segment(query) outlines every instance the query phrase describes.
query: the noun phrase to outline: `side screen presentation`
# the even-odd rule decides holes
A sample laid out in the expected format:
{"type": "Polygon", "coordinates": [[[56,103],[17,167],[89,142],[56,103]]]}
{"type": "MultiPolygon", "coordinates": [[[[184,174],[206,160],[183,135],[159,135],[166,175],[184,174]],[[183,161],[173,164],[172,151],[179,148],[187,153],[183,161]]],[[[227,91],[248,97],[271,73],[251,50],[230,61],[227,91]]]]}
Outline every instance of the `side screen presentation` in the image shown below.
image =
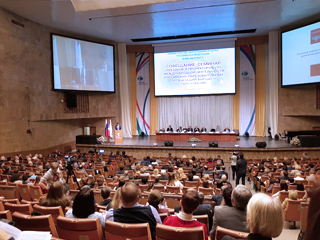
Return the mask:
{"type": "Polygon", "coordinates": [[[108,45],[91,42],[65,37],[52,34],[53,73],[53,90],[69,90],[109,92],[115,92],[114,69],[114,48],[112,45],[108,45]]]}

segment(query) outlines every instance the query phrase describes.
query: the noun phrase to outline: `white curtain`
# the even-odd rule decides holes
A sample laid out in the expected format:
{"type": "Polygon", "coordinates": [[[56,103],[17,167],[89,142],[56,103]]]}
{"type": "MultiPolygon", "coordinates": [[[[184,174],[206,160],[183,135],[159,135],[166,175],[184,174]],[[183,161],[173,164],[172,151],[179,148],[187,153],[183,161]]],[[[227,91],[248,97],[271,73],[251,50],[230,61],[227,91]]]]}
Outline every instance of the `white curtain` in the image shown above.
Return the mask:
{"type": "Polygon", "coordinates": [[[130,110],[130,106],[129,85],[129,80],[127,72],[127,63],[126,44],[124,43],[118,43],[118,54],[119,76],[120,94],[121,114],[122,118],[121,119],[121,124],[123,132],[123,137],[132,137],[131,132],[130,110]]]}
{"type": "Polygon", "coordinates": [[[272,138],[273,136],[278,133],[278,97],[279,75],[279,68],[278,70],[279,62],[279,34],[278,30],[269,32],[269,37],[268,60],[268,77],[266,83],[266,102],[267,106],[266,111],[266,118],[267,116],[266,123],[267,127],[271,127],[272,138]]]}
{"type": "Polygon", "coordinates": [[[184,128],[190,126],[194,127],[198,126],[199,128],[206,127],[208,132],[213,128],[215,129],[218,124],[222,130],[226,127],[232,128],[233,110],[232,112],[233,104],[233,100],[232,95],[220,95],[218,96],[176,97],[158,97],[158,128],[167,128],[170,124],[175,131],[180,125],[184,128]]]}

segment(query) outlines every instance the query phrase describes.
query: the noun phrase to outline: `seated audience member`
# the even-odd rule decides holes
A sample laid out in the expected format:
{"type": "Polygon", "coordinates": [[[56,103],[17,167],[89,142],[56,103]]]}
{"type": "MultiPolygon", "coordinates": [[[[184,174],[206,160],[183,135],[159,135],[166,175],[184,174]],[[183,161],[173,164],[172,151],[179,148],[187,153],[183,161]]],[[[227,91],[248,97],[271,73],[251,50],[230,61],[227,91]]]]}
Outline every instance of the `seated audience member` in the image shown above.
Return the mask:
{"type": "Polygon", "coordinates": [[[206,180],[205,179],[202,183],[202,187],[205,188],[209,188],[209,182],[206,180]]]}
{"type": "Polygon", "coordinates": [[[101,191],[101,195],[103,199],[103,201],[98,204],[102,206],[106,206],[113,200],[110,198],[110,194],[112,190],[110,187],[105,186],[103,187],[102,187],[101,191]]]}
{"type": "Polygon", "coordinates": [[[220,206],[222,202],[223,198],[222,192],[223,194],[224,189],[229,188],[229,186],[222,186],[221,189],[220,194],[212,196],[212,202],[213,200],[216,204],[216,206],[220,206]]]}
{"type": "Polygon", "coordinates": [[[266,192],[268,193],[272,193],[273,187],[275,186],[279,186],[281,185],[277,182],[278,181],[273,178],[271,178],[269,182],[269,186],[266,188],[266,192]]]}
{"type": "Polygon", "coordinates": [[[194,179],[194,175],[190,172],[188,175],[188,181],[198,181],[194,179]]]}
{"type": "Polygon", "coordinates": [[[231,185],[231,184],[228,180],[227,182],[227,177],[224,173],[221,177],[221,181],[218,181],[217,183],[217,187],[220,188],[224,185],[231,185]]]}
{"type": "Polygon", "coordinates": [[[146,172],[147,169],[144,167],[145,168],[141,168],[140,175],[140,176],[144,176],[148,178],[150,177],[150,173],[146,172]]]}
{"type": "Polygon", "coordinates": [[[35,183],[32,185],[37,186],[39,186],[43,194],[47,194],[48,191],[45,189],[39,184],[40,182],[41,177],[39,176],[37,176],[35,180],[35,183]]]}
{"type": "Polygon", "coordinates": [[[73,208],[67,211],[65,216],[69,218],[98,218],[100,222],[102,228],[104,229],[105,223],[105,219],[101,213],[95,211],[94,196],[93,190],[88,186],[84,186],[76,196],[73,204],[73,208]]]}
{"type": "Polygon", "coordinates": [[[198,209],[200,202],[199,196],[197,191],[194,189],[190,189],[185,193],[183,194],[180,205],[181,205],[181,211],[175,216],[169,216],[165,219],[163,224],[165,225],[177,227],[196,227],[203,226],[206,240],[208,239],[208,232],[206,226],[202,223],[199,222],[194,219],[193,218],[193,213],[198,209]]]}
{"type": "Polygon", "coordinates": [[[167,129],[167,132],[173,132],[173,129],[170,124],[167,129]]]}
{"type": "Polygon", "coordinates": [[[175,174],[173,173],[169,173],[167,185],[168,186],[180,187],[180,191],[181,190],[183,189],[183,185],[180,181],[175,179],[175,174]]]}
{"type": "Polygon", "coordinates": [[[82,173],[86,176],[84,177],[88,177],[88,174],[84,167],[85,165],[84,161],[81,165],[80,163],[79,170],[78,168],[76,172],[78,173],[82,173]]]}
{"type": "Polygon", "coordinates": [[[225,166],[222,166],[221,169],[223,170],[219,171],[219,175],[222,176],[222,175],[226,175],[227,180],[228,178],[228,174],[225,170],[225,166]]]}
{"type": "Polygon", "coordinates": [[[295,171],[295,175],[294,180],[305,180],[305,179],[301,177],[301,173],[299,171],[295,171]]]}
{"type": "Polygon", "coordinates": [[[32,184],[34,183],[29,180],[29,174],[26,174],[22,176],[22,184],[34,185],[32,184]]]}
{"type": "Polygon", "coordinates": [[[193,175],[193,179],[196,180],[200,179],[200,178],[197,174],[196,176],[197,172],[197,171],[194,167],[191,171],[191,172],[193,175]]]}
{"type": "Polygon", "coordinates": [[[288,171],[283,171],[280,173],[279,182],[282,180],[284,180],[288,181],[289,179],[288,175],[288,171]]]}
{"type": "Polygon", "coordinates": [[[222,196],[223,200],[222,198],[221,206],[226,206],[233,207],[231,199],[233,189],[230,187],[228,187],[221,190],[222,196]]]}
{"type": "Polygon", "coordinates": [[[120,166],[119,169],[120,170],[115,173],[117,174],[124,174],[124,166],[120,166]]]}
{"type": "Polygon", "coordinates": [[[15,170],[14,171],[14,172],[11,177],[10,179],[10,183],[11,181],[12,183],[18,180],[20,180],[19,170],[17,169],[15,170]]]}
{"type": "Polygon", "coordinates": [[[313,169],[310,169],[309,174],[310,172],[310,175],[306,177],[306,180],[310,181],[311,180],[315,180],[315,172],[316,174],[315,169],[311,168],[313,169]]]}
{"type": "Polygon", "coordinates": [[[161,175],[159,173],[159,169],[154,169],[153,172],[152,176],[156,177],[160,177],[161,175]]]}
{"type": "Polygon", "coordinates": [[[207,181],[209,184],[209,188],[211,183],[212,184],[213,184],[213,180],[210,180],[210,176],[208,174],[204,174],[203,179],[203,181],[207,181]]]}
{"type": "Polygon", "coordinates": [[[113,196],[112,201],[107,205],[106,210],[112,209],[111,208],[115,210],[116,209],[121,208],[122,203],[120,198],[120,194],[121,188],[118,188],[113,196]]]}
{"type": "Polygon", "coordinates": [[[52,207],[57,206],[61,206],[63,210],[63,212],[65,208],[70,206],[72,205],[72,201],[71,198],[65,195],[63,190],[63,186],[62,182],[57,181],[52,184],[52,185],[49,189],[48,194],[46,195],[41,196],[39,200],[39,205],[42,206],[52,207]]]}
{"type": "Polygon", "coordinates": [[[124,223],[149,223],[150,231],[151,231],[152,239],[155,240],[156,238],[156,223],[162,223],[159,215],[156,209],[152,206],[143,206],[138,204],[139,197],[140,193],[138,186],[132,182],[128,182],[121,188],[120,193],[120,198],[122,202],[122,207],[118,209],[111,209],[107,212],[106,219],[107,220],[124,223]]]}
{"type": "Polygon", "coordinates": [[[83,186],[87,185],[88,186],[91,188],[94,188],[95,184],[94,177],[92,175],[88,175],[88,177],[86,177],[82,178],[83,186]]]}
{"type": "Polygon", "coordinates": [[[281,182],[280,185],[280,189],[281,190],[271,196],[277,198],[279,198],[280,191],[286,191],[288,191],[288,184],[285,182],[281,182]]]}
{"type": "Polygon", "coordinates": [[[213,172],[208,170],[208,166],[206,165],[204,166],[204,170],[203,174],[213,174],[213,172]]]}
{"type": "Polygon", "coordinates": [[[284,210],[285,210],[287,206],[289,200],[297,200],[298,198],[298,194],[296,190],[289,190],[288,193],[289,191],[288,196],[288,198],[285,198],[282,204],[283,211],[284,210]]]}
{"type": "Polygon", "coordinates": [[[104,176],[100,175],[97,179],[97,184],[96,188],[98,189],[102,189],[104,187],[105,183],[105,181],[104,176]]]}
{"type": "MultiPolygon", "coordinates": [[[[63,190],[64,194],[72,200],[72,204],[74,200],[74,197],[72,196],[70,196],[70,188],[68,184],[67,183],[63,183],[63,190]]],[[[71,204],[70,205],[71,207],[71,204]]]]}
{"type": "Polygon", "coordinates": [[[162,206],[164,202],[164,198],[162,194],[159,190],[152,190],[149,195],[148,198],[148,204],[152,206],[156,209],[157,209],[158,213],[168,213],[170,209],[159,207],[162,206]]]}
{"type": "Polygon", "coordinates": [[[144,176],[141,178],[141,184],[146,185],[148,182],[148,177],[144,176]]]}
{"type": "Polygon", "coordinates": [[[251,192],[246,186],[242,185],[238,185],[233,191],[231,196],[231,200],[233,207],[228,206],[224,206],[219,208],[215,208],[214,211],[213,224],[212,229],[210,233],[211,239],[215,239],[215,235],[216,227],[219,226],[229,229],[239,231],[246,232],[250,232],[245,223],[246,219],[246,208],[249,201],[252,196],[251,192]]]}
{"type": "MultiPolygon", "coordinates": [[[[247,240],[271,240],[276,237],[280,236],[283,229],[283,212],[279,201],[267,195],[262,193],[258,193],[253,196],[250,200],[247,207],[247,224],[250,230],[250,234],[248,235],[247,240]]],[[[224,240],[234,240],[236,239],[225,235],[224,240]]],[[[314,239],[320,239],[318,238],[311,238],[314,239]]]]}
{"type": "Polygon", "coordinates": [[[166,170],[162,169],[164,170],[161,170],[160,174],[161,172],[161,177],[160,175],[159,180],[168,180],[168,176],[166,174],[166,170]]]}

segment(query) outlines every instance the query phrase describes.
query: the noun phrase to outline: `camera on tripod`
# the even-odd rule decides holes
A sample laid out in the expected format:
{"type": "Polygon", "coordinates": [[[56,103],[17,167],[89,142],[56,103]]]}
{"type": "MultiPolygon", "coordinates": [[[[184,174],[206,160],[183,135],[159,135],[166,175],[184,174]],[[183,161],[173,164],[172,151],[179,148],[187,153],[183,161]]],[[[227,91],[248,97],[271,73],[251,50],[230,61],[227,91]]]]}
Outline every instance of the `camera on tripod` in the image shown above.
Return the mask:
{"type": "Polygon", "coordinates": [[[65,156],[65,159],[67,159],[67,165],[65,167],[67,170],[71,172],[71,170],[72,172],[74,168],[73,166],[76,161],[73,157],[65,156]]]}

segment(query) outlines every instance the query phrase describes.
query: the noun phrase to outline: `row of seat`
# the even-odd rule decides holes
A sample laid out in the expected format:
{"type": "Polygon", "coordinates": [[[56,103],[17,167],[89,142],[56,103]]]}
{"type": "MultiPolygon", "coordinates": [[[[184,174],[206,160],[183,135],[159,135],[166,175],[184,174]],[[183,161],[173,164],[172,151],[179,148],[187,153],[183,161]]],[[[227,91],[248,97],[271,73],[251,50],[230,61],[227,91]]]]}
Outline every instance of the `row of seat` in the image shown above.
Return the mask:
{"type": "MultiPolygon", "coordinates": [[[[50,215],[32,216],[17,212],[14,212],[11,218],[10,211],[0,211],[0,216],[14,221],[16,227],[23,231],[50,231],[50,232],[54,238],[77,240],[86,239],[103,240],[103,232],[100,224],[98,218],[78,219],[69,218],[58,216],[56,220],[56,225],[54,224],[53,217],[50,215]]],[[[105,223],[105,239],[120,240],[128,239],[135,240],[151,240],[151,235],[149,225],[148,223],[132,224],[120,223],[107,220],[105,223]]],[[[174,240],[178,239],[191,240],[205,240],[204,235],[205,236],[203,227],[186,228],[180,227],[173,227],[160,224],[157,224],[156,229],[156,240],[174,240]]],[[[230,230],[218,227],[216,231],[216,240],[221,240],[224,235],[230,235],[236,237],[239,239],[246,239],[248,233],[244,233],[230,230]]]]}

